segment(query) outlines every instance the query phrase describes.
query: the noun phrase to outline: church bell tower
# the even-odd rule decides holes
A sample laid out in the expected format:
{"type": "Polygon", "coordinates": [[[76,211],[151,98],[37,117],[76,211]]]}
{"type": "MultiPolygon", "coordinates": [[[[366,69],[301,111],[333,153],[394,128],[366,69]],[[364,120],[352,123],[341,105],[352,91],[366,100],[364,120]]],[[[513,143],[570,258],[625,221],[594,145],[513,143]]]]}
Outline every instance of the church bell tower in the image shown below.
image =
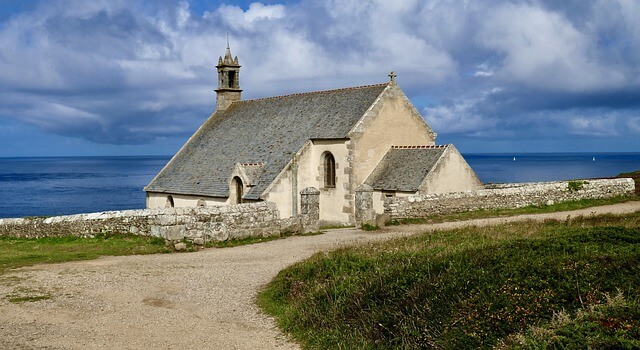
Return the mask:
{"type": "Polygon", "coordinates": [[[239,84],[239,76],[240,66],[238,62],[238,57],[232,58],[230,50],[228,36],[227,38],[227,46],[225,56],[219,58],[218,65],[216,66],[218,74],[218,89],[215,90],[217,94],[217,105],[216,109],[221,111],[227,109],[231,104],[233,102],[241,100],[241,91],[239,84]]]}

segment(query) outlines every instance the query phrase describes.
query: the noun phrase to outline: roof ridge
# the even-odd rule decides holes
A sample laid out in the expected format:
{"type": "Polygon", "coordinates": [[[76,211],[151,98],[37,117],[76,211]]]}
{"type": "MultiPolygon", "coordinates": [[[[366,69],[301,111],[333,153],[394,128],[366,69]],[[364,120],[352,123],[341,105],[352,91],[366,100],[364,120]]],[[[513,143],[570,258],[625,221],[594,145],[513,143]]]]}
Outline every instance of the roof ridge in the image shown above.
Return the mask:
{"type": "Polygon", "coordinates": [[[391,146],[391,149],[437,149],[446,148],[450,146],[450,144],[447,144],[443,145],[412,145],[394,146],[396,145],[391,146]]]}
{"type": "Polygon", "coordinates": [[[244,100],[235,101],[234,103],[239,103],[259,101],[274,99],[293,96],[308,95],[314,94],[327,93],[341,91],[353,90],[365,88],[385,86],[389,84],[387,81],[386,83],[372,84],[350,87],[338,88],[334,89],[313,91],[296,93],[287,94],[258,98],[254,99],[244,100]]]}

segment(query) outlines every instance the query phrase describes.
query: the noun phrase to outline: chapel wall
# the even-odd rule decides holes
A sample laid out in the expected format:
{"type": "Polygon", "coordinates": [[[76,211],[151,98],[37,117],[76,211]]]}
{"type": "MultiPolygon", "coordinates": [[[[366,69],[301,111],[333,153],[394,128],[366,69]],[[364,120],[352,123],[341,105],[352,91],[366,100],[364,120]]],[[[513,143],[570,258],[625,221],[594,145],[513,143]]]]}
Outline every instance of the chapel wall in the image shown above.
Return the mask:
{"type": "Polygon", "coordinates": [[[426,123],[411,104],[411,103],[397,86],[391,84],[387,91],[381,95],[380,100],[375,102],[373,108],[366,113],[364,118],[354,129],[350,135],[352,143],[350,156],[353,163],[351,190],[362,184],[392,146],[434,145],[436,135],[429,128],[426,123]]]}
{"type": "Polygon", "coordinates": [[[390,219],[413,218],[421,218],[430,215],[447,214],[488,209],[511,209],[535,205],[543,205],[573,200],[607,198],[624,195],[632,195],[635,190],[635,182],[629,178],[612,179],[578,180],[573,184],[580,182],[579,190],[571,189],[568,181],[511,184],[473,191],[439,194],[432,194],[414,195],[403,198],[399,197],[388,198],[384,205],[384,212],[390,219]]]}
{"type": "Polygon", "coordinates": [[[425,180],[419,189],[418,194],[459,192],[477,190],[484,188],[481,182],[475,173],[454,146],[451,145],[444,153],[436,166],[430,171],[425,180]]]}
{"type": "Polygon", "coordinates": [[[349,140],[313,140],[310,145],[305,151],[301,153],[299,160],[299,182],[302,187],[314,187],[320,190],[320,219],[324,225],[343,224],[350,222],[350,216],[353,212],[353,194],[349,190],[349,184],[351,169],[348,159],[349,151],[347,145],[349,140]],[[325,187],[325,179],[324,158],[327,152],[331,153],[335,160],[335,187],[325,187]]]}
{"type": "Polygon", "coordinates": [[[305,205],[306,214],[288,218],[282,218],[275,204],[265,202],[246,204],[204,207],[161,208],[149,209],[114,211],[43,218],[0,219],[0,236],[33,238],[70,236],[91,237],[100,234],[129,234],[160,237],[174,243],[188,241],[201,245],[211,241],[222,241],[250,237],[264,237],[288,233],[292,234],[318,231],[317,214],[317,192],[307,189],[305,197],[309,200],[309,205],[305,205]]]}
{"type": "MultiPolygon", "coordinates": [[[[350,167],[348,161],[348,150],[347,146],[348,140],[312,140],[296,155],[295,164],[290,165],[274,182],[266,194],[264,200],[275,203],[283,217],[289,217],[293,215],[293,204],[292,191],[298,194],[302,188],[314,187],[320,190],[320,219],[323,224],[344,224],[350,222],[350,215],[353,211],[350,206],[351,196],[349,192],[349,181],[350,167]],[[335,187],[325,187],[324,180],[324,157],[327,152],[331,153],[335,160],[335,170],[336,174],[335,187]]],[[[299,193],[296,199],[297,214],[301,212],[301,202],[299,193]]]]}
{"type": "Polygon", "coordinates": [[[272,184],[265,196],[264,201],[274,203],[277,207],[282,217],[286,218],[293,216],[293,206],[292,191],[294,187],[293,175],[292,174],[292,168],[288,167],[272,184]]]}

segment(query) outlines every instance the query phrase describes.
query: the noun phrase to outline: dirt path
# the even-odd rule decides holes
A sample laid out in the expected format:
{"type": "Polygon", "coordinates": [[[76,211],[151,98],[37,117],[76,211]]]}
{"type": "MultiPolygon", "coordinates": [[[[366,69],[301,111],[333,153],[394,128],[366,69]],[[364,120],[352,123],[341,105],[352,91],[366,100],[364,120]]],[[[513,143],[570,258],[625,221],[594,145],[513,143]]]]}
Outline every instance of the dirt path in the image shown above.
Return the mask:
{"type": "Polygon", "coordinates": [[[0,349],[291,349],[297,349],[296,344],[289,342],[275,327],[273,320],[261,314],[253,302],[258,289],[272,279],[280,270],[317,252],[335,249],[340,246],[425,231],[476,225],[490,225],[526,219],[564,219],[568,216],[591,215],[606,213],[628,213],[640,210],[640,201],[577,211],[427,225],[413,225],[393,227],[371,233],[350,229],[333,230],[323,235],[304,237],[292,237],[284,240],[226,249],[209,249],[195,253],[102,258],[97,260],[30,267],[0,277],[0,349]],[[8,302],[7,295],[50,295],[51,299],[16,304],[8,302]]]}

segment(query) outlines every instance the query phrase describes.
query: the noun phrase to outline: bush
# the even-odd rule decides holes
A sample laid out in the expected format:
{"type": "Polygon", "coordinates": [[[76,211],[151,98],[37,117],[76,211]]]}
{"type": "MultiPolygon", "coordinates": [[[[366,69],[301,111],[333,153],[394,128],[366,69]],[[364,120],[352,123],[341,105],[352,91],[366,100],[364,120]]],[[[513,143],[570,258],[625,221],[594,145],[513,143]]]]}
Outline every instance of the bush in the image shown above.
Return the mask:
{"type": "Polygon", "coordinates": [[[589,183],[586,181],[569,181],[567,186],[570,193],[571,192],[576,192],[583,189],[584,185],[589,183]]]}

